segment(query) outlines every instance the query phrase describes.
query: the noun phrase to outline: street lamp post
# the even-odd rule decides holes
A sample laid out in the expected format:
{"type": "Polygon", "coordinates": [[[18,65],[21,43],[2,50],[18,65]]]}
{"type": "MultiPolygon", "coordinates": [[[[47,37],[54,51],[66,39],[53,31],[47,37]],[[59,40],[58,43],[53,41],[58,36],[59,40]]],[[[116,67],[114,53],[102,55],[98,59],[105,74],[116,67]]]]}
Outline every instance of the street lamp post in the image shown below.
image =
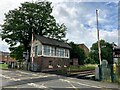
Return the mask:
{"type": "Polygon", "coordinates": [[[96,10],[96,15],[97,27],[97,32],[98,44],[99,57],[99,79],[101,80],[102,79],[102,75],[101,64],[101,53],[100,42],[99,33],[98,20],[98,10],[96,10]]]}

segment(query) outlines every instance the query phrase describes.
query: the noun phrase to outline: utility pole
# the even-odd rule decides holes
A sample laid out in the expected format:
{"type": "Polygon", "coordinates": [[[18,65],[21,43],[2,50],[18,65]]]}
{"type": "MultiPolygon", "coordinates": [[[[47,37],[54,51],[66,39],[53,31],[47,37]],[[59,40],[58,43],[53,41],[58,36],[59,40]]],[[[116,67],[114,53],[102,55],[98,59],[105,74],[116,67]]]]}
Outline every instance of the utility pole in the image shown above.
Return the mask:
{"type": "Polygon", "coordinates": [[[98,40],[98,44],[99,56],[99,62],[101,66],[101,51],[100,44],[99,33],[98,20],[98,10],[96,10],[96,15],[97,27],[97,34],[98,40]]]}
{"type": "Polygon", "coordinates": [[[34,41],[33,29],[32,30],[32,34],[31,47],[31,69],[33,70],[34,69],[33,62],[34,58],[33,53],[34,55],[33,48],[33,39],[34,41]]]}
{"type": "Polygon", "coordinates": [[[96,15],[97,27],[97,34],[98,42],[98,46],[99,58],[99,78],[101,81],[102,77],[102,73],[101,62],[101,52],[100,43],[99,32],[98,19],[98,10],[96,10],[96,15]]]}

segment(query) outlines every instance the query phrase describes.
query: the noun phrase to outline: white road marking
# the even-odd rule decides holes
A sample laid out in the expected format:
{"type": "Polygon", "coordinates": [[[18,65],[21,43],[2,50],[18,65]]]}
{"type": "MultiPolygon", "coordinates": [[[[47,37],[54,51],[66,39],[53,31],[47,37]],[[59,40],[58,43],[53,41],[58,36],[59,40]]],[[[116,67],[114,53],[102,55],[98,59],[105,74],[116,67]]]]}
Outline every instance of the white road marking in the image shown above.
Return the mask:
{"type": "Polygon", "coordinates": [[[0,72],[11,72],[6,70],[5,70],[1,70],[0,72]]]}
{"type": "Polygon", "coordinates": [[[64,79],[59,79],[59,80],[67,82],[70,81],[68,82],[76,83],[82,85],[91,87],[96,88],[102,88],[102,87],[90,85],[78,82],[66,80],[64,79]]]}
{"type": "Polygon", "coordinates": [[[92,77],[96,75],[87,75],[89,76],[85,76],[88,77],[92,77]]]}
{"type": "Polygon", "coordinates": [[[29,73],[17,70],[17,72],[24,74],[32,74],[30,73],[29,73]]]}
{"type": "Polygon", "coordinates": [[[28,85],[38,88],[48,88],[42,84],[43,85],[39,85],[34,83],[29,83],[26,85],[28,85]]]}
{"type": "Polygon", "coordinates": [[[64,81],[69,83],[72,87],[73,88],[77,90],[77,86],[76,88],[69,80],[60,79],[58,80],[64,81]]]}
{"type": "Polygon", "coordinates": [[[37,78],[41,78],[50,77],[48,76],[35,76],[37,77],[33,76],[29,76],[25,77],[27,76],[24,77],[22,74],[23,77],[19,77],[20,80],[33,79],[37,78]]]}
{"type": "Polygon", "coordinates": [[[20,81],[22,79],[17,79],[7,76],[0,74],[0,77],[3,77],[10,80],[16,81],[20,81]]]}
{"type": "Polygon", "coordinates": [[[102,88],[102,87],[90,85],[82,83],[76,82],[72,82],[75,83],[82,85],[91,87],[96,88],[102,88]]]}
{"type": "Polygon", "coordinates": [[[44,77],[55,76],[57,75],[46,74],[42,73],[43,74],[45,75],[40,75],[41,73],[33,73],[35,74],[30,73],[29,73],[22,71],[17,70],[17,72],[21,73],[22,74],[26,74],[30,75],[31,74],[31,75],[41,77],[41,76],[44,77]]]}
{"type": "Polygon", "coordinates": [[[19,76],[23,76],[24,75],[18,74],[15,75],[19,76]]]}
{"type": "MultiPolygon", "coordinates": [[[[64,87],[67,88],[72,88],[74,87],[64,87]]],[[[74,89],[78,90],[79,89],[75,88],[74,89]]]]}
{"type": "Polygon", "coordinates": [[[37,74],[27,73],[28,72],[18,71],[18,70],[16,71],[22,74],[28,74],[28,75],[39,76],[37,74]]]}
{"type": "Polygon", "coordinates": [[[7,88],[17,88],[17,86],[6,86],[8,87],[4,87],[7,88]]]}

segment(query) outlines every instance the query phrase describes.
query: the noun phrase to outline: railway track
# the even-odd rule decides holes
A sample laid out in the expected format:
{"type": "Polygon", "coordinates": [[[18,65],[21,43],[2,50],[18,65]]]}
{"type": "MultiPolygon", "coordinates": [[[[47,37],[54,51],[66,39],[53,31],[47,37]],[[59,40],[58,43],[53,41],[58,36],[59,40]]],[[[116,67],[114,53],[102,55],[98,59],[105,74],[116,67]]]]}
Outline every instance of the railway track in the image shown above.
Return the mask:
{"type": "Polygon", "coordinates": [[[71,77],[83,79],[93,79],[91,80],[95,79],[95,70],[91,70],[87,71],[70,71],[69,74],[70,78],[71,77]]]}

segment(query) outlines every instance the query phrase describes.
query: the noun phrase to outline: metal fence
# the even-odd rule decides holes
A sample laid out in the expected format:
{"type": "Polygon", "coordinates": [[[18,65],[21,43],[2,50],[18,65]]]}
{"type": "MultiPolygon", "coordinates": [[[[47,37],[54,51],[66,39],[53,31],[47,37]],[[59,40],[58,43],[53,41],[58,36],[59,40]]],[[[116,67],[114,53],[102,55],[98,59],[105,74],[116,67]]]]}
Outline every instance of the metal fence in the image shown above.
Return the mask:
{"type": "Polygon", "coordinates": [[[110,65],[107,65],[107,67],[102,66],[102,80],[108,81],[111,80],[111,72],[110,74],[111,70],[110,65]]]}
{"type": "Polygon", "coordinates": [[[106,66],[102,66],[102,80],[105,81],[112,82],[112,78],[113,80],[113,82],[119,82],[120,84],[120,65],[118,64],[109,64],[106,66]]]}
{"type": "Polygon", "coordinates": [[[115,77],[116,81],[120,84],[120,65],[117,65],[115,77]]]}
{"type": "Polygon", "coordinates": [[[40,71],[41,69],[40,70],[40,65],[36,64],[29,63],[29,70],[34,71],[40,71]]]}

